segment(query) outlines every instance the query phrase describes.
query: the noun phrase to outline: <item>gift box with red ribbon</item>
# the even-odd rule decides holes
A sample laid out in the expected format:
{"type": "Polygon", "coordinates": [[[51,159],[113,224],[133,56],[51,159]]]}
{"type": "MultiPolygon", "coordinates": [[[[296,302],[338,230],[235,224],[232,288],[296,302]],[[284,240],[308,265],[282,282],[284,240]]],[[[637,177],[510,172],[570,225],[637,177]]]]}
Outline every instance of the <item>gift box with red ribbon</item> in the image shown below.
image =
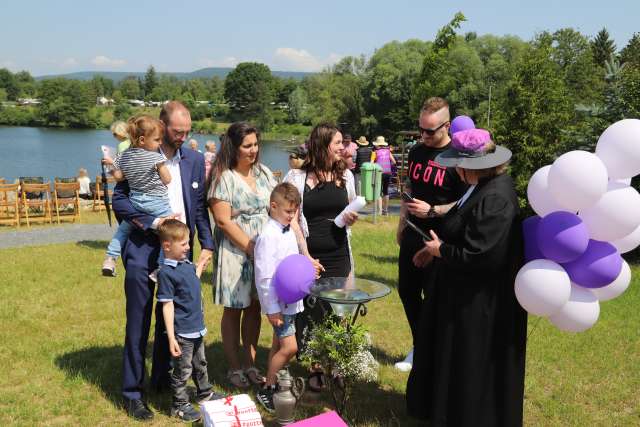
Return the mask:
{"type": "Polygon", "coordinates": [[[263,427],[261,416],[257,409],[255,404],[247,394],[239,394],[241,395],[229,396],[218,400],[205,402],[200,406],[203,417],[203,422],[205,427],[263,427]]]}

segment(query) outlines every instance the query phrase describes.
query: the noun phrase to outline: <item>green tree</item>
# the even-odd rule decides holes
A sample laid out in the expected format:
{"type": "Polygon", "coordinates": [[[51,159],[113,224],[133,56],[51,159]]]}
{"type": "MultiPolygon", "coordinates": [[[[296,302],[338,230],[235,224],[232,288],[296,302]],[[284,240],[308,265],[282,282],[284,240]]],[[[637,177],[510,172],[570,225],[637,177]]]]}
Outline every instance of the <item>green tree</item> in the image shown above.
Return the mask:
{"type": "Polygon", "coordinates": [[[126,99],[138,99],[142,98],[142,93],[141,88],[139,84],[139,80],[134,76],[128,76],[120,82],[119,89],[122,96],[126,99]]]}
{"type": "Polygon", "coordinates": [[[90,80],[90,84],[95,92],[97,97],[101,97],[102,96],[107,97],[111,97],[113,93],[114,89],[114,84],[113,80],[107,78],[101,75],[96,75],[90,80]]]}
{"type": "Polygon", "coordinates": [[[287,101],[289,108],[288,112],[289,114],[289,122],[292,123],[309,124],[310,120],[308,112],[309,108],[307,95],[305,91],[302,87],[298,87],[293,91],[291,92],[287,101]]]}
{"type": "Polygon", "coordinates": [[[546,35],[529,47],[516,66],[514,79],[508,85],[505,96],[496,100],[495,113],[492,123],[495,130],[494,134],[498,143],[507,145],[514,154],[512,161],[512,171],[522,203],[526,200],[526,186],[531,175],[539,168],[552,162],[559,153],[566,151],[562,138],[564,129],[570,124],[574,114],[574,106],[564,82],[561,67],[552,59],[553,47],[553,39],[546,35]]]}
{"type": "Polygon", "coordinates": [[[598,99],[604,86],[603,74],[600,68],[596,66],[588,38],[572,28],[564,28],[556,31],[551,35],[544,33],[538,36],[539,41],[551,37],[552,43],[551,58],[559,65],[568,90],[575,104],[592,102],[598,99]]]}
{"type": "Polygon", "coordinates": [[[118,103],[114,109],[114,119],[119,120],[127,120],[132,114],[132,110],[130,106],[126,101],[123,101],[118,103]]]}
{"type": "Polygon", "coordinates": [[[39,114],[44,124],[48,126],[80,128],[95,128],[99,122],[95,112],[91,110],[95,102],[95,93],[88,82],[83,82],[75,80],[68,80],[61,78],[42,80],[39,90],[39,97],[42,103],[39,110],[39,114]]]}
{"type": "Polygon", "coordinates": [[[35,97],[37,90],[37,88],[35,80],[28,71],[21,71],[14,74],[15,80],[19,88],[19,97],[35,97]]]}
{"type": "Polygon", "coordinates": [[[7,99],[13,101],[17,100],[19,95],[20,89],[13,74],[6,68],[2,68],[0,71],[0,87],[6,91],[7,95],[7,99]]]}
{"type": "Polygon", "coordinates": [[[591,43],[591,48],[594,60],[596,64],[602,67],[605,67],[605,62],[609,60],[611,56],[616,52],[616,47],[614,41],[610,37],[608,32],[606,28],[601,29],[591,43]]]}
{"type": "MultiPolygon", "coordinates": [[[[182,90],[182,85],[178,78],[172,75],[162,75],[154,88],[152,92],[145,93],[145,99],[153,101],[163,101],[181,98],[183,93],[182,90]]],[[[193,97],[189,94],[188,100],[193,101],[193,97]]]]}
{"type": "Polygon", "coordinates": [[[634,33],[632,37],[629,41],[627,45],[621,50],[620,55],[620,60],[622,64],[629,64],[635,66],[640,66],[640,33],[634,33]]]}
{"type": "Polygon", "coordinates": [[[233,71],[231,71],[227,76],[225,80],[225,97],[230,104],[233,114],[241,118],[255,120],[263,124],[268,125],[270,121],[268,108],[274,97],[271,71],[265,64],[249,62],[240,63],[233,71]]]}
{"type": "Polygon", "coordinates": [[[467,18],[459,11],[450,22],[439,30],[433,43],[428,50],[422,62],[422,66],[421,71],[414,84],[414,90],[412,100],[412,115],[416,118],[423,102],[427,97],[436,96],[445,96],[448,94],[443,92],[437,86],[439,79],[449,71],[446,59],[447,52],[456,40],[456,31],[467,18]]]}
{"type": "Polygon", "coordinates": [[[393,41],[376,50],[367,65],[364,81],[364,102],[368,116],[374,116],[376,126],[372,130],[370,120],[366,120],[368,130],[383,133],[415,127],[415,117],[412,117],[411,104],[413,85],[421,70],[421,62],[430,47],[430,43],[417,40],[409,40],[405,42],[393,41]]]}
{"type": "MultiPolygon", "coordinates": [[[[7,100],[7,93],[5,89],[4,88],[0,88],[0,103],[4,102],[7,100]]],[[[2,108],[2,105],[0,104],[0,108],[2,108]]]]}
{"type": "Polygon", "coordinates": [[[145,97],[153,93],[154,89],[158,86],[158,80],[155,69],[152,64],[147,70],[144,77],[144,83],[143,85],[145,97]]]}

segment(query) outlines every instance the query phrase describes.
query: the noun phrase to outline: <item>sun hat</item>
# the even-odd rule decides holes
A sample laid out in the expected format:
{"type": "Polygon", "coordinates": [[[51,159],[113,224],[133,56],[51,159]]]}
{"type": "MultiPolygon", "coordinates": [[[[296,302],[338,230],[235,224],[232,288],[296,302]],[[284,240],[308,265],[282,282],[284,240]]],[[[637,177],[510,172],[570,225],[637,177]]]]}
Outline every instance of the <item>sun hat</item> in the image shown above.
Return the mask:
{"type": "Polygon", "coordinates": [[[457,167],[474,170],[486,169],[498,166],[503,164],[510,160],[512,154],[510,150],[503,146],[495,145],[495,149],[486,153],[485,148],[491,140],[491,136],[489,132],[483,129],[470,129],[457,132],[452,136],[450,147],[436,157],[435,161],[443,166],[450,167],[457,167]]]}
{"type": "Polygon", "coordinates": [[[307,155],[308,151],[306,147],[304,145],[300,145],[293,148],[294,149],[286,150],[291,154],[297,155],[295,156],[302,159],[304,159],[307,155]]]}
{"type": "Polygon", "coordinates": [[[388,146],[388,144],[385,139],[384,136],[378,136],[374,142],[373,143],[374,146],[388,146]]]}
{"type": "Polygon", "coordinates": [[[356,143],[361,146],[365,146],[369,145],[369,141],[367,140],[365,136],[360,136],[356,142],[356,143]]]}

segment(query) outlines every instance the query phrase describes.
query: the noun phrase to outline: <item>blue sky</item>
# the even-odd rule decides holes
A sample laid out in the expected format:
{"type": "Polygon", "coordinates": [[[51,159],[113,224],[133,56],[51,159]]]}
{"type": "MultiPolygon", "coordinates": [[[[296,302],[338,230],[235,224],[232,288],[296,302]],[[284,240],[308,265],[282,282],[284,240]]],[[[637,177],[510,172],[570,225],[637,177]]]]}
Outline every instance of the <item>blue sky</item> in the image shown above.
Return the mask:
{"type": "Polygon", "coordinates": [[[152,63],[159,71],[188,71],[211,66],[232,66],[243,61],[260,61],[277,70],[316,71],[346,55],[369,55],[388,41],[415,38],[432,40],[438,28],[451,19],[456,11],[462,11],[468,19],[460,32],[474,31],[479,34],[516,35],[528,41],[538,31],[572,27],[591,37],[605,26],[620,50],[635,32],[640,32],[640,0],[568,0],[518,2],[502,0],[445,2],[396,0],[382,1],[323,0],[319,1],[203,1],[199,0],[167,1],[113,0],[106,2],[58,0],[54,1],[21,0],[4,2],[0,16],[0,66],[15,71],[26,69],[34,75],[92,70],[127,71],[143,71],[152,63]]]}

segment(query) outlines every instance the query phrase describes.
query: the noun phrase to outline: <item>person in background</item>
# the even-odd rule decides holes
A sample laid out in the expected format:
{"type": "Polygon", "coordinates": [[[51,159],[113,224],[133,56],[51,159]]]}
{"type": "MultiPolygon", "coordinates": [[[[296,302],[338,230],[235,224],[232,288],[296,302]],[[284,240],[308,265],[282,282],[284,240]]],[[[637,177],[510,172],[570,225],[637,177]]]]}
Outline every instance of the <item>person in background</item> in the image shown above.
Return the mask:
{"type": "Polygon", "coordinates": [[[353,172],[355,167],[356,154],[358,146],[355,142],[353,142],[350,134],[345,134],[343,137],[343,148],[344,146],[343,154],[343,158],[347,166],[347,168],[353,172]]]}
{"type": "Polygon", "coordinates": [[[216,145],[214,141],[208,140],[205,144],[205,151],[204,155],[205,161],[205,168],[206,182],[209,183],[211,182],[211,173],[213,165],[215,161],[216,155],[216,145]]]}
{"type": "Polygon", "coordinates": [[[289,151],[289,159],[288,161],[290,169],[300,169],[304,163],[307,156],[307,150],[303,144],[299,146],[294,148],[293,150],[289,151]]]}
{"type": "Polygon", "coordinates": [[[430,426],[521,426],[523,422],[523,409],[527,323],[527,315],[516,299],[514,288],[515,276],[524,262],[522,224],[519,218],[519,204],[513,180],[506,172],[511,153],[507,148],[495,145],[488,130],[471,129],[454,133],[450,149],[439,154],[434,160],[443,166],[454,167],[461,180],[470,186],[453,208],[443,217],[438,232],[430,231],[432,240],[422,243],[423,247],[413,258],[417,266],[432,264],[427,281],[428,292],[421,309],[413,365],[406,389],[407,409],[411,416],[430,421],[430,426]]]}
{"type": "Polygon", "coordinates": [[[259,161],[259,131],[244,121],[231,124],[221,139],[221,146],[214,165],[215,180],[210,187],[208,195],[209,205],[215,219],[216,229],[221,231],[222,237],[219,241],[217,261],[214,277],[214,303],[224,305],[221,323],[221,330],[223,349],[229,367],[227,378],[232,385],[239,388],[262,384],[266,381],[255,366],[256,353],[261,323],[260,305],[254,278],[253,262],[255,241],[269,217],[268,212],[270,196],[276,182],[271,171],[259,161]],[[239,358],[240,338],[242,338],[242,358],[239,358]]]}
{"type": "Polygon", "coordinates": [[[117,121],[111,124],[110,130],[112,134],[119,142],[117,146],[117,153],[122,153],[131,146],[127,129],[127,123],[123,121],[117,121]]]}
{"type": "Polygon", "coordinates": [[[189,145],[190,149],[197,152],[201,152],[198,147],[198,141],[194,139],[190,139],[189,141],[189,145]]]}
{"type": "MultiPolygon", "coordinates": [[[[419,116],[419,126],[421,141],[412,148],[408,156],[408,176],[412,201],[402,203],[396,239],[400,247],[398,261],[399,272],[398,291],[410,327],[414,346],[417,339],[417,329],[423,300],[426,296],[424,289],[425,275],[430,266],[418,267],[413,262],[414,254],[424,246],[421,236],[410,227],[406,226],[406,218],[424,231],[432,229],[438,232],[442,217],[465,192],[467,186],[460,178],[454,168],[447,168],[441,165],[435,160],[436,156],[447,149],[450,143],[449,131],[450,117],[448,102],[441,98],[435,97],[425,100],[419,116]]],[[[413,348],[403,361],[397,363],[396,368],[403,371],[410,371],[413,358],[413,348]]]]}
{"type": "Polygon", "coordinates": [[[90,186],[91,181],[85,168],[80,168],[78,172],[77,181],[80,187],[79,190],[79,195],[81,199],[89,200],[92,198],[92,194],[90,186]]]}
{"type": "Polygon", "coordinates": [[[392,167],[397,163],[389,148],[388,144],[383,136],[378,136],[374,142],[375,152],[373,153],[374,161],[382,167],[382,197],[378,201],[378,207],[382,214],[383,215],[388,215],[389,195],[389,186],[392,174],[392,167]]]}
{"type": "Polygon", "coordinates": [[[360,170],[363,164],[367,162],[371,162],[373,151],[368,140],[363,135],[356,141],[358,146],[355,161],[355,166],[352,171],[354,175],[355,181],[355,185],[358,196],[362,194],[361,187],[360,170]]]}

